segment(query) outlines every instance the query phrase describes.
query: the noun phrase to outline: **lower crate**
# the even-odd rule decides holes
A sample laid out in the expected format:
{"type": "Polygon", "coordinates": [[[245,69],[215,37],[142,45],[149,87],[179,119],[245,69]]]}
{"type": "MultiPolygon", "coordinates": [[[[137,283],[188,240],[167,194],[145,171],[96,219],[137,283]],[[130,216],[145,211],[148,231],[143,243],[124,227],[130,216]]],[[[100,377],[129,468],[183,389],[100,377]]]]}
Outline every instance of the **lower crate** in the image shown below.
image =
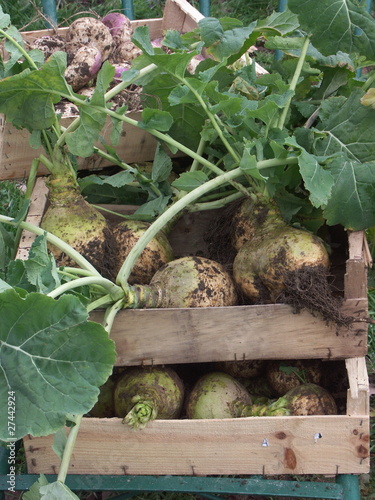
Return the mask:
{"type": "MultiPolygon", "coordinates": [[[[231,419],[195,420],[156,420],[142,430],[132,430],[118,418],[104,419],[84,418],[78,436],[68,474],[137,475],[141,474],[164,475],[193,475],[260,474],[267,475],[290,474],[328,474],[365,473],[369,471],[369,447],[370,443],[367,376],[364,357],[348,361],[347,365],[351,388],[348,392],[347,415],[295,417],[255,417],[231,419]]],[[[29,473],[55,474],[59,468],[59,459],[52,450],[53,436],[34,438],[29,436],[24,439],[25,451],[29,473]]]]}

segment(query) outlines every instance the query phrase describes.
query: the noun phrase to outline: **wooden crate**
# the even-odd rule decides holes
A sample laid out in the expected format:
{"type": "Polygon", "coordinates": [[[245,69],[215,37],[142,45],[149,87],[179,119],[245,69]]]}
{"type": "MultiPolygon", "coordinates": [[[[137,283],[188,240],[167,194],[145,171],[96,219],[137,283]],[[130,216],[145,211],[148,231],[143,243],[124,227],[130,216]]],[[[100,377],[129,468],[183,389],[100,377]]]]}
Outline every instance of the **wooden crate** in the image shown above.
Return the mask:
{"type": "MultiPolygon", "coordinates": [[[[42,148],[38,149],[31,148],[29,144],[30,133],[26,129],[20,130],[7,123],[5,115],[0,114],[0,179],[17,179],[27,177],[32,160],[42,152],[42,148]]],[[[196,27],[203,15],[186,0],[167,0],[162,18],[130,21],[133,28],[143,25],[148,25],[152,39],[160,37],[165,30],[174,28],[182,33],[190,31],[196,27]]],[[[122,160],[129,163],[136,162],[148,161],[153,159],[157,142],[153,136],[146,131],[124,123],[121,141],[115,151],[122,160]]],[[[77,158],[79,169],[96,170],[109,165],[108,161],[97,155],[93,155],[88,158],[77,158]]],[[[30,42],[43,35],[54,34],[55,30],[37,30],[23,33],[24,39],[30,42]]],[[[109,139],[112,128],[111,121],[109,118],[101,134],[105,141],[109,139]]],[[[60,120],[61,126],[68,127],[76,117],[67,117],[60,120]]],[[[129,112],[128,116],[136,120],[140,120],[141,112],[129,112]]],[[[62,37],[68,28],[59,28],[57,31],[62,37]]],[[[256,64],[258,74],[266,73],[264,69],[256,64]]],[[[48,172],[42,165],[39,174],[44,175],[48,172]]],[[[100,141],[95,146],[102,148],[100,141]]]]}
{"type": "MultiPolygon", "coordinates": [[[[345,288],[343,310],[359,318],[350,330],[337,329],[305,311],[295,315],[289,306],[281,304],[270,305],[222,307],[214,308],[123,310],[117,316],[110,336],[116,343],[118,366],[190,363],[240,359],[345,359],[349,381],[346,415],[295,417],[256,417],[236,419],[155,421],[142,431],[131,430],[117,418],[106,419],[84,418],[75,447],[69,474],[154,474],[158,475],[285,474],[324,474],[365,473],[369,471],[369,389],[365,358],[367,350],[367,324],[363,320],[367,314],[366,241],[363,232],[348,233],[348,255],[342,277],[345,288]]],[[[207,214],[201,214],[192,222],[193,215],[184,216],[172,234],[170,239],[176,254],[193,254],[201,249],[201,236],[210,220],[207,214]]],[[[57,473],[59,461],[52,449],[52,436],[34,438],[28,435],[24,440],[28,471],[32,473],[57,473]]],[[[47,192],[43,178],[39,178],[34,192],[29,220],[37,224],[43,212],[47,192]]],[[[24,233],[18,256],[25,256],[34,236],[24,233]]],[[[101,322],[103,314],[95,311],[91,318],[101,322]]],[[[129,210],[116,206],[114,210],[129,210]]]]}

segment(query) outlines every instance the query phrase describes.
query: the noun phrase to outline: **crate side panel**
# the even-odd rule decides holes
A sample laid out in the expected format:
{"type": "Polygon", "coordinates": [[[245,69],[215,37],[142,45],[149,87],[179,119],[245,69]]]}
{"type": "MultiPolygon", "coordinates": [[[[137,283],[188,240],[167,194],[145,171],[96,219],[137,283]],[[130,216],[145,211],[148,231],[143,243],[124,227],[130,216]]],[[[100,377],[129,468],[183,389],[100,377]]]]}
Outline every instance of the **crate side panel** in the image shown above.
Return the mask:
{"type": "MultiPolygon", "coordinates": [[[[367,349],[367,337],[362,322],[355,323],[351,329],[337,329],[305,311],[295,315],[289,306],[281,304],[275,305],[239,306],[216,308],[166,309],[130,310],[121,311],[116,318],[111,331],[111,337],[116,344],[117,357],[116,365],[125,365],[202,362],[242,359],[297,359],[301,358],[330,359],[363,356],[367,349]]],[[[345,301],[347,310],[352,315],[360,314],[362,302],[358,299],[345,301]]],[[[91,319],[100,322],[104,319],[102,313],[96,312],[91,315],[91,319]]]]}
{"type": "MultiPolygon", "coordinates": [[[[27,177],[33,159],[37,157],[43,152],[43,148],[33,149],[29,144],[30,133],[26,130],[18,130],[9,123],[5,123],[0,153],[2,149],[2,155],[0,165],[0,179],[22,179],[27,177]]],[[[154,158],[157,142],[155,138],[145,130],[140,129],[129,124],[124,123],[119,144],[114,148],[118,156],[124,161],[130,163],[140,161],[148,161],[154,158]]],[[[112,163],[102,158],[97,153],[87,158],[77,158],[78,168],[84,170],[97,170],[112,163]]],[[[101,135],[104,141],[108,141],[112,130],[112,124],[110,119],[108,119],[105,126],[102,131],[101,135]]],[[[72,123],[73,118],[63,118],[60,122],[62,126],[67,127],[72,123]]],[[[140,120],[140,113],[130,112],[127,117],[137,120],[140,120]]],[[[48,171],[42,164],[38,170],[38,175],[47,175],[48,171]]],[[[103,149],[101,141],[97,141],[96,147],[103,149]]]]}
{"type": "MultiPolygon", "coordinates": [[[[369,469],[369,417],[327,416],[317,417],[259,417],[219,420],[187,420],[155,421],[143,430],[137,431],[131,430],[118,419],[83,419],[68,473],[73,474],[182,474],[186,475],[257,474],[315,474],[366,473],[369,469]]],[[[25,438],[25,449],[29,473],[57,473],[60,461],[52,450],[52,436],[37,438],[25,438]]]]}

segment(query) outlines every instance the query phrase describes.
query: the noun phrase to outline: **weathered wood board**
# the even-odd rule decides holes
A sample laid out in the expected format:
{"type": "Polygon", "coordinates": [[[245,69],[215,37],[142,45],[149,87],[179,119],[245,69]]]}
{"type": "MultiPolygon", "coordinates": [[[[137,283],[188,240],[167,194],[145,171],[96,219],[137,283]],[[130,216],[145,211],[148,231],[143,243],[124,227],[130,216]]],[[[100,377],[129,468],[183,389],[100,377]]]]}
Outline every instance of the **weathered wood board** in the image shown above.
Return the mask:
{"type": "MultiPolygon", "coordinates": [[[[364,473],[369,470],[369,432],[367,416],[264,417],[214,420],[156,420],[143,430],[131,430],[118,419],[84,419],[76,443],[68,474],[149,474],[196,475],[257,474],[317,474],[364,473]]],[[[59,468],[59,460],[52,450],[52,436],[33,439],[29,437],[24,441],[29,473],[56,473],[59,468]]]]}

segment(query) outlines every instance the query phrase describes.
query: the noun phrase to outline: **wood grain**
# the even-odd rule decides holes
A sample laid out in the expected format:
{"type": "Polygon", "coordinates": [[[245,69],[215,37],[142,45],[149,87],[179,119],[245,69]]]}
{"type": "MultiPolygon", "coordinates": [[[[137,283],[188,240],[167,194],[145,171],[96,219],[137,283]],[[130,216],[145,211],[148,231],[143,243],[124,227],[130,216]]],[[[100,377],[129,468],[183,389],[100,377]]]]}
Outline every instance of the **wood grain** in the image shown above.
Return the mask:
{"type": "MultiPolygon", "coordinates": [[[[317,474],[364,473],[369,471],[369,422],[367,417],[329,416],[309,417],[257,417],[217,420],[162,420],[152,422],[146,429],[138,431],[131,430],[118,419],[84,419],[76,443],[68,474],[157,474],[209,475],[214,474],[317,474]]],[[[59,465],[58,458],[51,449],[52,436],[39,438],[25,438],[25,447],[29,473],[57,473],[59,465]]]]}

